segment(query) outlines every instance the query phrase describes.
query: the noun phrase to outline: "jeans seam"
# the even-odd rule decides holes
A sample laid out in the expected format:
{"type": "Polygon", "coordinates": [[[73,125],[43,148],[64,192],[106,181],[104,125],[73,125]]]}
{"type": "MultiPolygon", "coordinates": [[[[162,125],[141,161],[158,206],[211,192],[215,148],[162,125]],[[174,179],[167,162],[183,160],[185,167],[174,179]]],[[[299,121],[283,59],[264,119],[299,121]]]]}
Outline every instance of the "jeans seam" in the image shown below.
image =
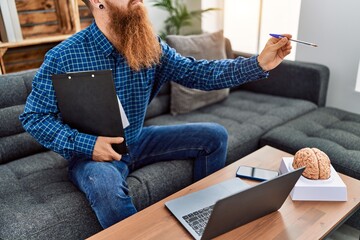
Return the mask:
{"type": "Polygon", "coordinates": [[[122,172],[121,170],[121,175],[124,176],[125,176],[125,174],[127,170],[126,167],[127,169],[127,165],[125,168],[123,168],[122,172]]]}

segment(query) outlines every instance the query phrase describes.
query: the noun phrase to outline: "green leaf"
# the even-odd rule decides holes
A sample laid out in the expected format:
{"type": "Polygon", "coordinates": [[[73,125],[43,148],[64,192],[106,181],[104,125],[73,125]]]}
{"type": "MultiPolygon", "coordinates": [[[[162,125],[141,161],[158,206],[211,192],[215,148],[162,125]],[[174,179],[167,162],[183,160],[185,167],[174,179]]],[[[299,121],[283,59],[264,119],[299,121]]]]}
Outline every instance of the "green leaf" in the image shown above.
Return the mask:
{"type": "Polygon", "coordinates": [[[161,35],[165,37],[166,35],[173,34],[180,34],[181,28],[192,25],[192,20],[195,18],[200,18],[203,13],[216,10],[221,10],[218,8],[210,8],[199,10],[189,12],[187,6],[183,0],[152,0],[154,6],[161,9],[167,11],[169,16],[165,20],[165,30],[161,32],[161,35]]]}

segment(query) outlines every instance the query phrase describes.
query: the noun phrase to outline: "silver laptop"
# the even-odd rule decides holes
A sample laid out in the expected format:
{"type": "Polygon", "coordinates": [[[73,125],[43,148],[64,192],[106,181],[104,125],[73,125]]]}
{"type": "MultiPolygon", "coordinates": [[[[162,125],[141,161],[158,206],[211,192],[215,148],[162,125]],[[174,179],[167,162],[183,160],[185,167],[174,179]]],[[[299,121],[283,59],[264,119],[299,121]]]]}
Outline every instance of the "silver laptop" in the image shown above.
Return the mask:
{"type": "Polygon", "coordinates": [[[220,183],[199,191],[166,202],[165,205],[180,222],[191,234],[196,239],[210,239],[222,234],[277,210],[281,207],[305,168],[301,168],[291,172],[287,173],[267,181],[258,184],[252,187],[237,177],[220,183]]]}

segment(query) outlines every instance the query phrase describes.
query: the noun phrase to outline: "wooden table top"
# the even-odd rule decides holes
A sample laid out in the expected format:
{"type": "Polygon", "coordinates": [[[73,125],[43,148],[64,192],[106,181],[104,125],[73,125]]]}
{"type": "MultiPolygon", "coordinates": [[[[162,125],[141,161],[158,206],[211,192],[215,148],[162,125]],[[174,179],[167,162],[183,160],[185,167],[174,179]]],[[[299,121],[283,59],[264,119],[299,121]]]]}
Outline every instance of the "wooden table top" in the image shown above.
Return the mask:
{"type": "MultiPolygon", "coordinates": [[[[360,181],[342,174],[339,174],[347,187],[348,201],[344,202],[304,201],[292,201],[289,196],[283,205],[279,210],[233,230],[218,237],[215,239],[260,239],[265,236],[269,239],[319,239],[323,238],[344,221],[347,217],[360,208],[360,181]]],[[[209,176],[152,205],[132,216],[102,231],[89,238],[89,240],[110,239],[154,239],[158,240],[163,239],[193,239],[191,235],[183,227],[164,205],[165,202],[186,194],[203,189],[209,186],[234,177],[237,169],[241,165],[246,165],[276,170],[279,170],[280,164],[282,157],[293,156],[290,154],[268,146],[266,146],[231,164],[209,176]]],[[[246,180],[251,184],[257,184],[257,182],[246,180]]]]}

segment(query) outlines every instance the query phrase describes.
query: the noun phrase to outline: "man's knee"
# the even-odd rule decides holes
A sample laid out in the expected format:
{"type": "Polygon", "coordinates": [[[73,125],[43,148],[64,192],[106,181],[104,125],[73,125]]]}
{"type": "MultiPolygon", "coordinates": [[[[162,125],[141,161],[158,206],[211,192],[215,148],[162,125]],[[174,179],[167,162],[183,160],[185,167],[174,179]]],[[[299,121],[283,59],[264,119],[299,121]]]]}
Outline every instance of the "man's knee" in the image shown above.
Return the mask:
{"type": "Polygon", "coordinates": [[[215,123],[207,123],[206,126],[208,128],[207,131],[209,135],[209,139],[210,138],[219,142],[217,143],[227,144],[228,137],[228,133],[226,128],[223,126],[219,124],[215,123]]]}
{"type": "Polygon", "coordinates": [[[110,167],[110,163],[98,163],[93,166],[89,168],[85,169],[86,172],[83,177],[82,182],[83,187],[86,193],[89,197],[91,202],[92,201],[99,198],[107,198],[107,196],[113,196],[122,193],[126,195],[128,190],[126,184],[125,180],[117,169],[111,166],[110,167]]]}
{"type": "Polygon", "coordinates": [[[103,228],[106,228],[123,219],[137,212],[128,193],[129,193],[125,178],[121,173],[121,168],[119,169],[109,162],[87,162],[77,168],[78,172],[77,178],[81,188],[85,194],[100,223],[103,228]]]}

